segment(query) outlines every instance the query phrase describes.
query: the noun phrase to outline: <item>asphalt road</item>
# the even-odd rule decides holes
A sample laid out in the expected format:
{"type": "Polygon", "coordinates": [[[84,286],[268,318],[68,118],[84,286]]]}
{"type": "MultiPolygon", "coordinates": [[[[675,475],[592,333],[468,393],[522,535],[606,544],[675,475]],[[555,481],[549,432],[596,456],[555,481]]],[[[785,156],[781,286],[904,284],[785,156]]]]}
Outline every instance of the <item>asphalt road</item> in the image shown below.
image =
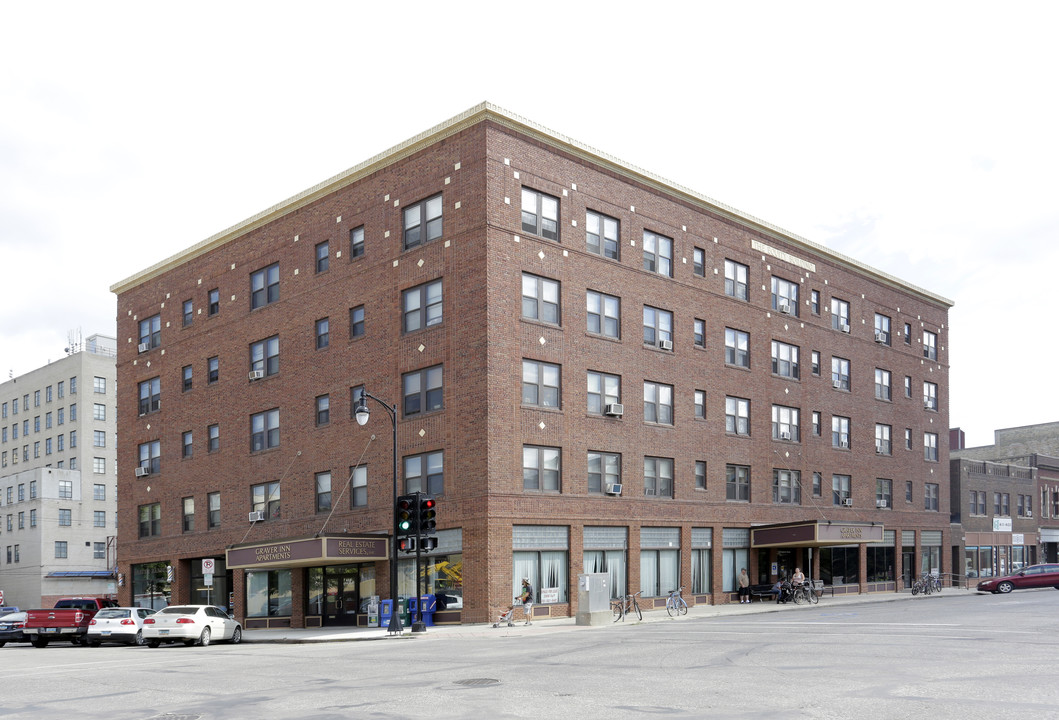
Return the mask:
{"type": "Polygon", "coordinates": [[[794,714],[801,718],[1059,718],[1059,591],[1020,591],[1007,596],[945,594],[906,601],[844,606],[823,604],[785,612],[700,618],[589,628],[568,625],[560,629],[472,627],[450,634],[439,633],[363,642],[144,648],[9,645],[0,650],[3,684],[0,694],[0,719],[104,718],[108,720],[414,718],[776,718],[794,714]]]}

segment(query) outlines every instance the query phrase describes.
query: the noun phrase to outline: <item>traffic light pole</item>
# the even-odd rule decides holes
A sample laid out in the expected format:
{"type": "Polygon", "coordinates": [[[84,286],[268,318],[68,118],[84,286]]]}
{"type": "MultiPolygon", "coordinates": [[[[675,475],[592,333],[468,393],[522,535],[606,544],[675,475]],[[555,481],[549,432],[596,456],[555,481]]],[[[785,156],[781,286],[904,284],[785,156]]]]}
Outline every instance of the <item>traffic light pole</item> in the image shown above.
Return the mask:
{"type": "Polygon", "coordinates": [[[414,524],[416,531],[416,593],[418,597],[417,604],[417,617],[413,622],[411,628],[411,632],[416,633],[426,633],[426,628],[422,615],[423,611],[422,603],[424,597],[422,584],[423,580],[421,568],[421,530],[419,520],[421,499],[423,495],[421,492],[416,492],[415,512],[416,518],[414,524]]]}

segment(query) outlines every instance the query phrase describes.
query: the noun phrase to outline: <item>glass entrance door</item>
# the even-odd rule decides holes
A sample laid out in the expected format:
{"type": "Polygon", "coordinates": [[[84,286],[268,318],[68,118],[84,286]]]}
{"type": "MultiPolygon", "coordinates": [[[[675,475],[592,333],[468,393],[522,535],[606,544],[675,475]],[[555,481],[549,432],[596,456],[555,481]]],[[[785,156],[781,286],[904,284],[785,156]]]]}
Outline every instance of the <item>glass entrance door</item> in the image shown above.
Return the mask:
{"type": "Polygon", "coordinates": [[[324,625],[356,625],[356,617],[359,607],[357,587],[358,572],[357,568],[348,566],[325,567],[324,588],[324,604],[323,621],[324,625]]]}

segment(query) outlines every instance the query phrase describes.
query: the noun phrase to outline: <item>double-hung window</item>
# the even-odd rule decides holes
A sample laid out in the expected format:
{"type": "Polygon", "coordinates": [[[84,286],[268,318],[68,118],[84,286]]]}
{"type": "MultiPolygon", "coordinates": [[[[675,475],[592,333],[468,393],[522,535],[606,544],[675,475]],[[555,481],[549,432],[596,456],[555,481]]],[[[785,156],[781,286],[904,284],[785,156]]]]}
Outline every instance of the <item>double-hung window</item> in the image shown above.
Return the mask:
{"type": "Polygon", "coordinates": [[[697,347],[705,348],[706,343],[705,330],[705,321],[697,318],[693,322],[693,344],[697,347]]]}
{"type": "Polygon", "coordinates": [[[850,360],[838,357],[832,357],[832,379],[833,387],[837,389],[850,390],[850,360]]]}
{"type": "Polygon", "coordinates": [[[841,416],[832,416],[832,446],[836,448],[848,449],[850,446],[850,418],[841,416]]]}
{"type": "Polygon", "coordinates": [[[443,408],[443,365],[436,365],[431,367],[407,373],[402,376],[403,400],[403,416],[409,416],[425,412],[432,412],[443,408]]]}
{"type": "Polygon", "coordinates": [[[436,240],[442,236],[443,224],[442,220],[443,206],[441,193],[404,208],[403,218],[404,224],[404,250],[436,240]]]}
{"type": "Polygon", "coordinates": [[[316,273],[323,273],[329,269],[329,241],[325,241],[315,245],[315,263],[316,273]]]}
{"type": "Polygon", "coordinates": [[[774,276],[771,279],[771,306],[773,310],[785,314],[789,314],[797,317],[799,314],[798,296],[799,284],[774,276]]]}
{"type": "Polygon", "coordinates": [[[411,332],[435,325],[440,324],[443,318],[443,286],[441,278],[403,291],[402,309],[403,315],[403,332],[411,332]]]}
{"type": "Polygon", "coordinates": [[[620,224],[618,220],[589,210],[586,214],[586,249],[590,252],[612,259],[619,259],[619,252],[620,224]]]}
{"type": "Polygon", "coordinates": [[[276,447],[280,445],[280,427],[279,408],[269,410],[251,415],[250,422],[251,444],[250,448],[251,452],[255,452],[276,447]]]}
{"type": "Polygon", "coordinates": [[[621,483],[621,454],[613,453],[589,451],[587,455],[587,485],[589,493],[601,493],[606,491],[608,487],[621,483]]]}
{"type": "Polygon", "coordinates": [[[279,340],[278,335],[250,344],[250,368],[252,372],[260,372],[264,377],[275,375],[279,368],[279,340]]]}
{"type": "Polygon", "coordinates": [[[183,301],[182,318],[182,325],[186,327],[192,324],[194,319],[193,302],[191,299],[183,301]]]}
{"type": "Polygon", "coordinates": [[[846,500],[851,497],[851,479],[850,475],[833,474],[832,481],[833,505],[847,505],[846,500]]]}
{"type": "Polygon", "coordinates": [[[560,324],[560,285],[557,281],[523,272],[522,277],[522,317],[551,324],[560,324]]]}
{"type": "Polygon", "coordinates": [[[350,259],[364,255],[365,250],[364,235],[364,226],[359,226],[352,229],[349,234],[350,240],[350,259]]]}
{"type": "Polygon", "coordinates": [[[800,412],[798,408],[776,405],[772,405],[772,436],[774,440],[800,442],[800,412]]]}
{"type": "Polygon", "coordinates": [[[315,418],[317,426],[323,426],[329,424],[330,418],[330,398],[328,394],[315,397],[315,418]]]}
{"type": "Polygon", "coordinates": [[[644,381],[644,421],[648,422],[669,425],[673,425],[673,386],[656,382],[644,381]]]}
{"type": "Polygon", "coordinates": [[[671,238],[654,233],[644,229],[643,240],[643,269],[652,272],[672,278],[673,241],[671,238]]]}
{"type": "Polygon", "coordinates": [[[726,465],[726,501],[749,502],[750,498],[750,468],[747,466],[735,465],[726,465]]]}
{"type": "Polygon", "coordinates": [[[928,461],[937,462],[938,460],[938,434],[936,433],[924,432],[924,459],[928,461]]]}
{"type": "Polygon", "coordinates": [[[875,341],[888,346],[891,345],[891,318],[875,312],[874,319],[874,323],[875,341]]]}
{"type": "Polygon", "coordinates": [[[270,304],[279,300],[279,263],[274,263],[253,273],[250,277],[251,293],[251,309],[256,309],[270,304]]]}
{"type": "Polygon", "coordinates": [[[725,364],[749,368],[750,366],[749,349],[749,333],[731,328],[725,328],[725,364]]]}
{"type": "Polygon", "coordinates": [[[142,416],[160,409],[160,378],[156,377],[139,383],[139,414],[142,416]]]}
{"type": "Polygon", "coordinates": [[[937,360],[937,335],[931,331],[923,330],[923,357],[932,360],[937,360]]]}
{"type": "Polygon", "coordinates": [[[876,453],[882,455],[892,455],[892,427],[889,425],[876,423],[875,428],[876,453]]]}
{"type": "Polygon", "coordinates": [[[673,333],[673,314],[669,311],[663,310],[645,305],[643,309],[643,340],[644,344],[656,346],[666,349],[672,349],[673,333]]]}
{"type": "Polygon", "coordinates": [[[850,306],[848,302],[837,298],[832,298],[831,305],[831,316],[833,329],[848,333],[850,332],[850,306]]]}
{"type": "Polygon", "coordinates": [[[620,338],[620,298],[589,290],[586,294],[587,328],[588,332],[614,338],[620,338]]]}
{"type": "Polygon", "coordinates": [[[547,492],[561,492],[561,454],[559,448],[523,445],[523,489],[528,491],[547,492]]]}
{"type": "Polygon", "coordinates": [[[251,487],[251,510],[263,513],[264,520],[277,519],[281,517],[281,489],[279,481],[256,484],[251,487]]]}
{"type": "Polygon", "coordinates": [[[139,321],[139,344],[143,350],[153,349],[160,345],[160,314],[139,321]]]}
{"type": "Polygon", "coordinates": [[[443,475],[444,461],[442,450],[404,457],[404,475],[405,493],[423,492],[432,495],[440,495],[444,493],[444,479],[443,475]]]}
{"type": "Polygon", "coordinates": [[[799,380],[800,375],[799,362],[799,347],[782,342],[773,340],[771,344],[772,374],[799,380]]]}
{"type": "Polygon", "coordinates": [[[748,266],[726,259],[725,262],[725,295],[743,300],[748,300],[748,266]]]}
{"type": "Polygon", "coordinates": [[[774,504],[788,504],[801,505],[800,472],[795,470],[779,469],[774,469],[773,486],[773,496],[772,500],[774,504]]]}
{"type": "Polygon", "coordinates": [[[522,365],[522,404],[529,406],[556,408],[560,407],[561,394],[560,389],[561,370],[559,365],[532,360],[524,359],[522,365]]]}
{"type": "Polygon", "coordinates": [[[160,441],[156,440],[145,443],[139,444],[139,467],[146,469],[150,474],[158,474],[160,471],[160,441]]]}
{"type": "Polygon", "coordinates": [[[890,371],[876,367],[875,372],[875,398],[881,400],[888,401],[892,400],[891,375],[890,371]]]}
{"type": "Polygon", "coordinates": [[[555,197],[527,188],[522,188],[521,199],[521,224],[523,232],[530,233],[554,241],[559,241],[559,199],[555,197]]]}
{"type": "Polygon", "coordinates": [[[321,318],[315,322],[315,344],[317,350],[329,347],[329,318],[321,318]]]}
{"type": "Polygon", "coordinates": [[[644,494],[650,496],[673,498],[673,469],[674,463],[672,458],[653,457],[647,456],[644,460],[644,494]]]}
{"type": "Polygon", "coordinates": [[[728,396],[726,399],[726,409],[725,420],[727,433],[746,436],[750,434],[749,416],[750,410],[750,400],[736,397],[728,396]]]}
{"type": "Polygon", "coordinates": [[[923,386],[923,396],[925,409],[937,411],[938,409],[938,385],[932,382],[924,381],[923,386]]]}
{"type": "Polygon", "coordinates": [[[596,415],[603,414],[609,405],[621,403],[621,376],[593,371],[587,371],[587,412],[596,415]]]}

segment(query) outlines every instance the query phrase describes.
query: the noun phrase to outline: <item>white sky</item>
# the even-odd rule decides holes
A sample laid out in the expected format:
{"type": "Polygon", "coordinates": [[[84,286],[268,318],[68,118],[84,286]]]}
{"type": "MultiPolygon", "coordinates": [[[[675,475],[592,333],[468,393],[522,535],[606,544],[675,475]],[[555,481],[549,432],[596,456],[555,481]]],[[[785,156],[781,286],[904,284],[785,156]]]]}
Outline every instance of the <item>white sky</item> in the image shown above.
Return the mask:
{"type": "Polygon", "coordinates": [[[469,3],[240,2],[5,2],[0,34],[0,372],[17,376],[62,356],[70,329],[113,335],[116,303],[109,286],[485,100],[565,135],[955,301],[951,313],[951,423],[965,428],[969,445],[992,444],[993,429],[1059,420],[1053,374],[1057,341],[1052,271],[1059,263],[1057,46],[1055,3],[914,2],[866,3],[599,2],[469,3]]]}

